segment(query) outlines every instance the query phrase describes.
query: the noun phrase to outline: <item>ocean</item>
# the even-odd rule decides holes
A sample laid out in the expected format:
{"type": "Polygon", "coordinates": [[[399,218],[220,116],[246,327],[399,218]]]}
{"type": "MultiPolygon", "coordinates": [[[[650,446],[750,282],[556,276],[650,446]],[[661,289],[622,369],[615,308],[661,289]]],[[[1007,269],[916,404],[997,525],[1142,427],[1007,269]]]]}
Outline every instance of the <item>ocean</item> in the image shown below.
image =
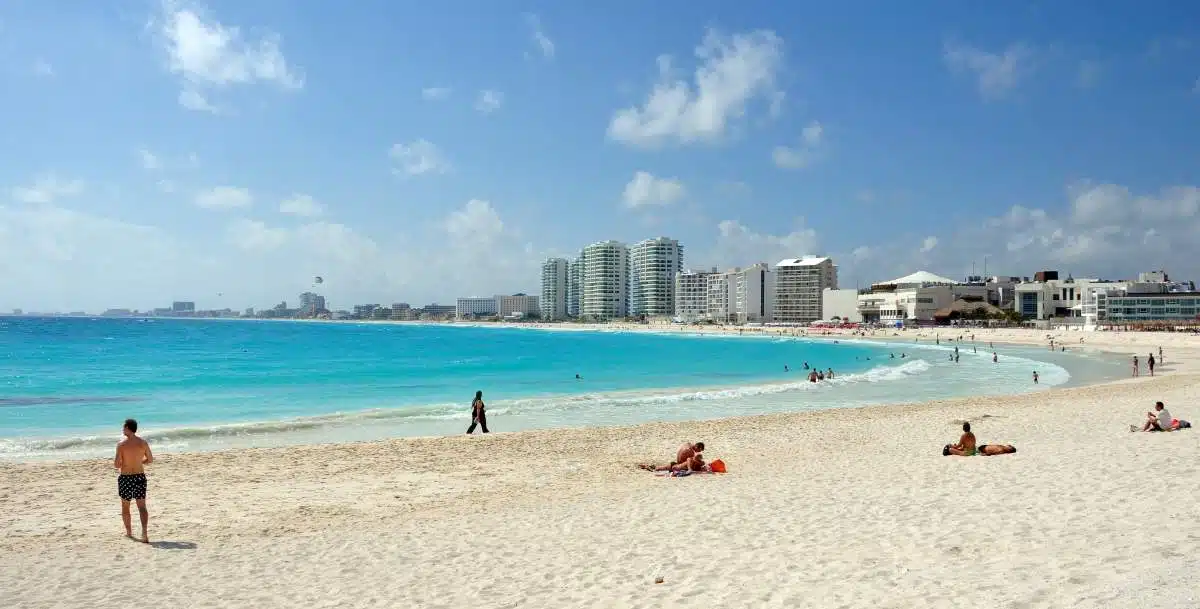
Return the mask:
{"type": "Polygon", "coordinates": [[[492,432],[552,427],[613,425],[917,401],[957,396],[1014,393],[1063,385],[1088,374],[1118,375],[1116,363],[1035,349],[1001,349],[1000,362],[993,364],[989,350],[962,343],[959,363],[951,361],[952,345],[700,335],[677,329],[663,332],[551,331],[521,328],[375,323],[0,317],[0,458],[14,460],[67,459],[109,455],[125,418],[134,417],[159,452],[454,434],[466,431],[473,392],[483,390],[492,432]],[[837,372],[835,380],[812,385],[805,378],[804,365],[837,372]],[[1041,384],[1031,385],[1033,370],[1040,372],[1041,384]]]}

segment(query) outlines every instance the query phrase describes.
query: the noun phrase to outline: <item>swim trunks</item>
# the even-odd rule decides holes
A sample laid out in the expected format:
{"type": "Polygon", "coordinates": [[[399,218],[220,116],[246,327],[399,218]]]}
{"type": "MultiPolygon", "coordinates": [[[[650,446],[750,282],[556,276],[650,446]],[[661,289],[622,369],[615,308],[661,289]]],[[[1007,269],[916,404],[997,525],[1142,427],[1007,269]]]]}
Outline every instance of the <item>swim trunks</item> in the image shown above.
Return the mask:
{"type": "Polygon", "coordinates": [[[145,499],[147,488],[147,479],[145,474],[123,474],[118,476],[117,484],[119,497],[125,501],[129,501],[137,499],[145,499]]]}

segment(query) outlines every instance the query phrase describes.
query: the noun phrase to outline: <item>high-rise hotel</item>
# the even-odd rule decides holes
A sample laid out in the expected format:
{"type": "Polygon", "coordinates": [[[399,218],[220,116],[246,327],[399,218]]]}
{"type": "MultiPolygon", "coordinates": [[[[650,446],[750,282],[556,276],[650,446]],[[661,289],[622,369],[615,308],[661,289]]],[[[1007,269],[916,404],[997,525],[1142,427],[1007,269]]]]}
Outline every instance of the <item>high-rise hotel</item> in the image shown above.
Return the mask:
{"type": "Polygon", "coordinates": [[[581,317],[598,320],[608,320],[626,317],[629,313],[629,279],[630,273],[628,248],[622,243],[610,240],[591,244],[582,249],[579,259],[580,275],[579,305],[581,317]]]}
{"type": "Polygon", "coordinates": [[[774,321],[778,323],[793,324],[809,323],[823,319],[823,290],[827,288],[838,289],[837,267],[829,257],[807,256],[803,258],[785,259],[775,265],[775,306],[774,321]]]}
{"type": "Polygon", "coordinates": [[[629,314],[653,317],[672,316],[675,311],[675,276],[683,270],[683,246],[676,240],[664,237],[643,240],[633,245],[629,251],[630,267],[630,299],[629,314]]]}
{"type": "Polygon", "coordinates": [[[568,318],[568,303],[570,280],[570,263],[564,258],[550,258],[542,264],[541,316],[543,320],[552,321],[562,320],[568,318]]]}

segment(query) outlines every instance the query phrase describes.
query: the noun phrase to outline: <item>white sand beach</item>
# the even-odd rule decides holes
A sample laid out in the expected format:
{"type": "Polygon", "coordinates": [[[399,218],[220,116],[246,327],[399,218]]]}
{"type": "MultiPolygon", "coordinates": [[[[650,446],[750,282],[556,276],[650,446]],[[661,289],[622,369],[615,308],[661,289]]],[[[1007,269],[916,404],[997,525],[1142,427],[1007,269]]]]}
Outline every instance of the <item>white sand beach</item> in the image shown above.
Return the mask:
{"type": "MultiPolygon", "coordinates": [[[[1158,376],[1023,395],[617,428],[560,430],[161,456],[150,468],[151,547],[123,539],[111,462],[1,465],[0,608],[148,606],[172,608],[375,607],[801,607],[1200,608],[1200,432],[1129,433],[1159,399],[1179,418],[1200,422],[1200,337],[1179,334],[1059,332],[1067,349],[1106,349],[1129,354],[1165,350],[1158,376]],[[730,473],[667,479],[636,470],[636,461],[667,460],[683,440],[705,440],[709,458],[723,458],[730,473]],[[981,443],[1014,443],[1018,454],[994,457],[942,457],[941,446],[957,439],[961,420],[971,420],[981,443]]],[[[976,340],[1044,345],[1048,331],[977,331],[976,340]]]]}

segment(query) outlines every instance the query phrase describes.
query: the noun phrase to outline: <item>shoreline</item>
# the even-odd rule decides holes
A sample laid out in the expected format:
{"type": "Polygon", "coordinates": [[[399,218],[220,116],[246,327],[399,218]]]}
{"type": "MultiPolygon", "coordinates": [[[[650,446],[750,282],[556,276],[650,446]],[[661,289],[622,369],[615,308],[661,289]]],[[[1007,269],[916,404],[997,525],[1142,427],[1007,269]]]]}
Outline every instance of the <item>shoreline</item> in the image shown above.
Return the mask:
{"type": "MultiPolygon", "coordinates": [[[[401,406],[321,413],[314,415],[255,420],[209,421],[155,427],[146,438],[173,454],[220,452],[253,448],[256,443],[262,448],[384,441],[394,438],[419,438],[442,437],[451,433],[420,429],[430,426],[425,420],[416,421],[417,433],[403,432],[403,423],[410,415],[422,419],[419,412],[437,405],[419,407],[401,406]],[[363,425],[381,426],[378,434],[365,433],[354,428],[363,425]],[[325,442],[319,435],[327,432],[339,437],[325,442]],[[268,434],[257,440],[250,439],[259,434],[268,434]]],[[[511,401],[519,404],[531,400],[560,400],[570,402],[586,399],[633,401],[711,395],[695,399],[727,401],[785,399],[785,393],[805,402],[806,407],[791,409],[795,412],[918,403],[923,401],[953,399],[962,395],[962,388],[956,385],[942,395],[921,395],[895,402],[846,394],[843,398],[847,403],[827,403],[819,396],[807,397],[803,371],[797,368],[791,377],[755,379],[743,383],[584,391],[579,393],[509,397],[494,404],[501,416],[511,401]]],[[[11,438],[15,441],[32,443],[29,449],[34,454],[4,455],[0,463],[56,463],[94,459],[100,450],[106,451],[119,438],[106,429],[80,430],[73,435],[11,438]]],[[[1035,359],[1036,353],[1009,353],[1006,357],[1044,363],[1043,380],[1048,369],[1060,369],[1069,380],[1041,387],[1032,393],[1064,387],[1086,386],[1114,378],[1109,374],[1103,379],[1089,379],[1078,376],[1078,369],[1087,363],[1075,355],[1071,365],[1035,359]]],[[[927,357],[931,352],[948,353],[952,345],[935,346],[931,340],[917,345],[889,340],[891,336],[850,336],[860,345],[886,349],[889,344],[911,345],[909,363],[935,360],[942,356],[927,357]]],[[[600,422],[581,421],[548,425],[522,423],[510,433],[551,429],[592,429],[600,427],[622,427],[641,423],[635,420],[600,422]]],[[[842,374],[854,387],[864,378],[903,367],[898,359],[870,362],[860,371],[842,374]]],[[[719,331],[709,334],[752,340],[793,340],[818,344],[841,341],[827,336],[742,335],[735,332],[719,331]]],[[[685,420],[705,421],[777,412],[781,409],[765,404],[730,416],[707,411],[685,420]]],[[[614,330],[626,334],[646,333],[692,340],[698,338],[697,334],[634,330],[614,330]]],[[[1031,393],[1021,386],[1002,389],[997,385],[990,387],[985,395],[1007,395],[1031,393]]],[[[1003,346],[1028,349],[1028,345],[1007,343],[1003,346]]],[[[594,332],[593,326],[568,330],[594,332]]],[[[477,327],[469,324],[454,324],[464,327],[477,327]]],[[[659,420],[680,420],[670,416],[659,420]]]]}
{"type": "Polygon", "coordinates": [[[535,431],[162,455],[149,468],[152,547],[122,539],[111,463],[103,459],[46,464],[0,465],[0,495],[33,502],[38,508],[0,514],[1,587],[24,608],[116,606],[151,598],[163,606],[244,607],[344,606],[481,607],[784,607],[994,606],[1171,609],[1196,606],[1190,577],[1200,566],[1193,549],[1200,538],[1200,438],[1191,430],[1161,434],[1128,432],[1155,400],[1164,400],[1177,418],[1200,420],[1200,349],[1164,342],[1167,365],[1162,375],[1022,394],[630,426],[535,431]],[[635,469],[634,462],[667,460],[682,441],[706,441],[708,458],[723,458],[731,473],[666,480],[635,469]],[[939,447],[956,439],[961,420],[971,420],[981,443],[1013,443],[1019,453],[997,457],[942,457],[939,447]]]}

